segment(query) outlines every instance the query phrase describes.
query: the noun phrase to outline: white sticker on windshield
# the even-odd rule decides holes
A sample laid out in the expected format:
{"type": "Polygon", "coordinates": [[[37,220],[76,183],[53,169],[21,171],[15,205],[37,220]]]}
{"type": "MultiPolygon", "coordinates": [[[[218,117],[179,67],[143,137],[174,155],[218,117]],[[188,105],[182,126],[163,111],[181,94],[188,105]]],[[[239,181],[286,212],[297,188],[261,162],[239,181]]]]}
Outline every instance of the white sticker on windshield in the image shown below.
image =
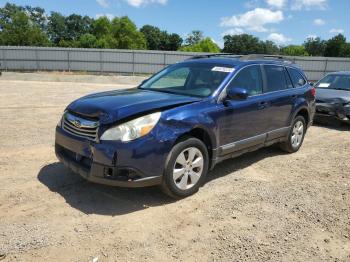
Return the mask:
{"type": "Polygon", "coordinates": [[[321,83],[320,82],[319,87],[324,88],[326,88],[330,86],[330,83],[321,83]]]}
{"type": "Polygon", "coordinates": [[[214,67],[213,66],[212,71],[221,72],[230,73],[234,71],[234,68],[224,67],[214,67]]]}

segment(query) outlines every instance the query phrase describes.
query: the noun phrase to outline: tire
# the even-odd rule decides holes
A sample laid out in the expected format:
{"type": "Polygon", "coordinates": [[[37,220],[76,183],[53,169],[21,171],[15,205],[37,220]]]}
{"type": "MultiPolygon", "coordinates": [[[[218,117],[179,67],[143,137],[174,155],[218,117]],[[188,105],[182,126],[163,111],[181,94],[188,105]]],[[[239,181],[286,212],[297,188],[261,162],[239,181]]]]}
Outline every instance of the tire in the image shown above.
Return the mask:
{"type": "Polygon", "coordinates": [[[280,143],[280,148],[284,151],[288,152],[289,153],[293,153],[297,152],[300,148],[302,146],[307,129],[305,118],[301,116],[297,116],[294,120],[290,130],[288,134],[288,137],[286,141],[282,143],[280,143]]]}
{"type": "Polygon", "coordinates": [[[205,181],[209,166],[209,157],[206,145],[199,139],[191,137],[186,137],[179,141],[171,150],[167,159],[165,169],[164,175],[161,187],[163,192],[175,199],[179,199],[187,197],[196,193],[205,181]]]}

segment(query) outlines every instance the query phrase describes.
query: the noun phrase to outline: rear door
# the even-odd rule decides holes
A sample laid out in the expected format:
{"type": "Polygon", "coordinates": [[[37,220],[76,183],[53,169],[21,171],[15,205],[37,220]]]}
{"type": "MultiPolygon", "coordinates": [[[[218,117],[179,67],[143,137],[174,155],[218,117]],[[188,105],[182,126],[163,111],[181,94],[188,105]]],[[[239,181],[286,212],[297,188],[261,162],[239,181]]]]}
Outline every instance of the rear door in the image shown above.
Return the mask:
{"type": "Polygon", "coordinates": [[[290,116],[292,112],[295,101],[297,98],[293,85],[286,69],[284,66],[274,65],[263,65],[264,79],[264,91],[267,102],[269,106],[267,107],[266,112],[269,116],[267,128],[266,132],[270,132],[268,138],[269,140],[284,136],[286,132],[288,132],[290,123],[289,122],[290,116]]]}

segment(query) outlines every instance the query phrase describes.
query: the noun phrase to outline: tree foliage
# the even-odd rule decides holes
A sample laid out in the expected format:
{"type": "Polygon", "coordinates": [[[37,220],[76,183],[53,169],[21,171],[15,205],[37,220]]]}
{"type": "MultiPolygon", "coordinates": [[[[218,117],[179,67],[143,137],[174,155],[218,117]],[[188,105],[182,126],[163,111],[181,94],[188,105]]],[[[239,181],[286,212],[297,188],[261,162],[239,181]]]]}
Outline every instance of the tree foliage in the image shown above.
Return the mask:
{"type": "Polygon", "coordinates": [[[157,27],[150,25],[144,25],[140,30],[143,34],[146,40],[147,44],[147,48],[150,50],[157,50],[174,51],[178,50],[181,46],[183,41],[181,37],[177,34],[170,34],[166,31],[162,31],[157,27]]]}
{"type": "Polygon", "coordinates": [[[310,38],[306,38],[308,39],[303,43],[303,45],[307,53],[311,56],[323,56],[325,52],[326,46],[326,41],[322,40],[318,37],[315,38],[311,37],[310,38]]]}
{"type": "Polygon", "coordinates": [[[288,45],[290,46],[283,47],[281,50],[282,55],[293,56],[307,56],[309,55],[304,46],[300,45],[288,45]]]}
{"type": "Polygon", "coordinates": [[[344,51],[346,47],[346,38],[341,34],[339,34],[334,37],[328,40],[326,46],[324,54],[324,56],[331,57],[338,57],[342,55],[344,55],[344,51]]]}
{"type": "Polygon", "coordinates": [[[193,46],[197,44],[203,40],[204,40],[204,36],[202,31],[198,30],[194,30],[189,34],[188,34],[186,39],[185,41],[186,45],[191,46],[193,46]]]}
{"type": "Polygon", "coordinates": [[[223,52],[232,53],[239,55],[249,54],[254,53],[262,53],[264,52],[264,48],[262,43],[257,37],[250,35],[246,34],[243,34],[239,35],[228,35],[224,36],[224,45],[223,52]]]}
{"type": "Polygon", "coordinates": [[[10,45],[31,46],[47,46],[50,44],[47,37],[36,24],[32,23],[30,19],[26,13],[22,11],[18,11],[10,16],[11,23],[6,23],[2,25],[2,29],[0,33],[0,45],[10,45]]]}
{"type": "Polygon", "coordinates": [[[306,39],[302,45],[296,45],[280,46],[270,40],[263,41],[256,37],[248,34],[232,35],[223,36],[224,44],[223,50],[210,38],[206,37],[201,30],[194,30],[183,40],[177,33],[170,33],[155,26],[145,25],[139,30],[133,21],[126,16],[110,19],[104,16],[96,19],[76,14],[65,16],[57,12],[46,13],[44,9],[39,7],[21,6],[7,2],[0,10],[0,45],[47,46],[94,48],[139,49],[174,51],[178,50],[196,52],[226,52],[240,55],[256,53],[276,55],[280,54],[294,56],[307,56],[350,57],[350,45],[343,34],[339,34],[328,40],[323,40],[319,37],[306,39]]]}
{"type": "Polygon", "coordinates": [[[219,46],[209,37],[202,40],[195,44],[191,45],[184,46],[180,48],[180,51],[189,52],[202,52],[215,53],[219,53],[220,51],[220,50],[219,46]]]}

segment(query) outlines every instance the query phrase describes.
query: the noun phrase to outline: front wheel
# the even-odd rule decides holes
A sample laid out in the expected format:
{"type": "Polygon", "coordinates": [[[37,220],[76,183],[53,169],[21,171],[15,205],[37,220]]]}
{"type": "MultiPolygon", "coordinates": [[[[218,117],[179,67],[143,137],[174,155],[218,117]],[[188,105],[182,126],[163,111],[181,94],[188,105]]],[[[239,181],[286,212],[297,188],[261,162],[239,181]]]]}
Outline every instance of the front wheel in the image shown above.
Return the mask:
{"type": "Polygon", "coordinates": [[[162,186],[163,192],[174,198],[183,198],[191,195],[197,192],[199,188],[204,182],[208,171],[209,163],[209,158],[207,149],[204,143],[198,139],[190,137],[182,140],[173,147],[168,157],[165,170],[162,186]]]}
{"type": "Polygon", "coordinates": [[[303,143],[306,132],[306,124],[305,119],[301,116],[297,116],[294,120],[288,135],[287,141],[284,142],[280,144],[281,149],[289,153],[293,153],[298,151],[303,143]]]}

